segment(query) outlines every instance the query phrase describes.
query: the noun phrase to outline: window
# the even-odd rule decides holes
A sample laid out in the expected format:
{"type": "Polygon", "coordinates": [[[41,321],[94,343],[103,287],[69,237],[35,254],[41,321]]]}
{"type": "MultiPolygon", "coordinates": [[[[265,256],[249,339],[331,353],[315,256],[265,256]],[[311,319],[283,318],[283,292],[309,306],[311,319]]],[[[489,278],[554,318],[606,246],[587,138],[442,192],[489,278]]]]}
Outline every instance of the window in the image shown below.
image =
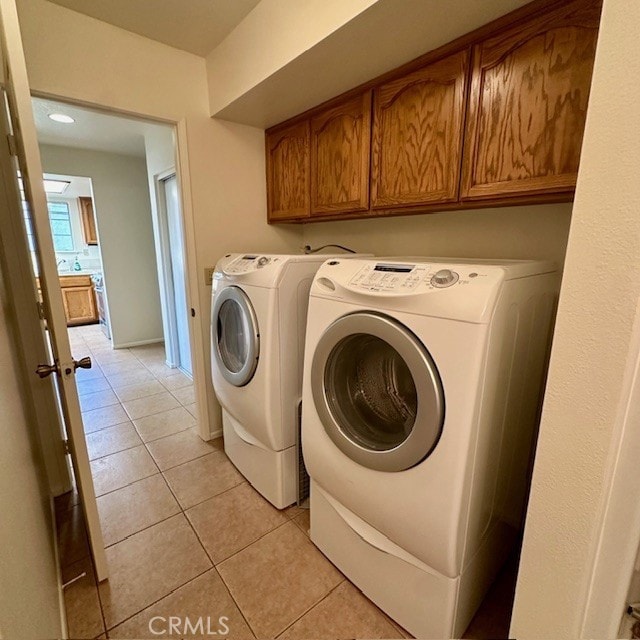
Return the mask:
{"type": "Polygon", "coordinates": [[[74,251],[74,245],[68,204],[64,202],[48,202],[49,217],[52,233],[54,247],[55,251],[65,252],[70,252],[74,251]]]}

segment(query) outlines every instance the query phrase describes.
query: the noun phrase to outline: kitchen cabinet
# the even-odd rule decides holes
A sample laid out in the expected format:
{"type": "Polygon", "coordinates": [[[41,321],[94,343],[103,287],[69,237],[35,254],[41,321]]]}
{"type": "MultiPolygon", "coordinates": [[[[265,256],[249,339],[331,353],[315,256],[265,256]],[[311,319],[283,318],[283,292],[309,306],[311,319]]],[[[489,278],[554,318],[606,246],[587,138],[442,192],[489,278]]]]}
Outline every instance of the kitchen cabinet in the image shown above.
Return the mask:
{"type": "Polygon", "coordinates": [[[311,215],[335,214],[353,211],[366,211],[369,206],[369,179],[371,116],[371,90],[366,92],[318,114],[310,119],[311,156],[310,160],[311,174],[310,190],[311,206],[311,215]]]}
{"type": "Polygon", "coordinates": [[[563,4],[559,9],[537,15],[474,46],[472,76],[463,173],[462,199],[478,199],[550,192],[573,191],[576,181],[594,59],[600,12],[599,3],[580,1],[563,4]]]}
{"type": "Polygon", "coordinates": [[[451,202],[457,200],[462,149],[465,102],[465,86],[469,57],[468,50],[463,50],[376,88],[374,92],[374,109],[371,188],[372,192],[372,208],[386,208],[437,202],[451,202]]]}
{"type": "Polygon", "coordinates": [[[96,227],[92,198],[88,197],[79,197],[78,199],[82,231],[84,240],[87,245],[98,245],[98,241],[96,227]]]}
{"type": "Polygon", "coordinates": [[[65,314],[68,326],[84,324],[89,324],[98,322],[98,313],[92,281],[90,276],[86,275],[81,275],[77,276],[60,276],[60,283],[65,314]]]}
{"type": "Polygon", "coordinates": [[[309,145],[310,139],[309,120],[266,132],[266,141],[267,192],[269,221],[282,221],[307,217],[310,213],[310,192],[309,188],[310,162],[309,145]]]}

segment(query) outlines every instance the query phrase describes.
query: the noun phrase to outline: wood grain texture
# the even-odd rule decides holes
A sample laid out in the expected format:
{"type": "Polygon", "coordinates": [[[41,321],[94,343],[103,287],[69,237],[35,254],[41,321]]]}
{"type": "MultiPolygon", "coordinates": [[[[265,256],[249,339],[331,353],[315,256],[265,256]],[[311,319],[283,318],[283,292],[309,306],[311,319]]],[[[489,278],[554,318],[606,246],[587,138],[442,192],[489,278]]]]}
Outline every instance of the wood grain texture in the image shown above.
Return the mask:
{"type": "Polygon", "coordinates": [[[371,189],[372,209],[432,202],[444,202],[457,200],[462,146],[467,69],[469,60],[469,50],[462,50],[422,69],[377,88],[374,92],[374,112],[372,154],[372,182],[371,189]]]}
{"type": "Polygon", "coordinates": [[[98,240],[92,198],[88,197],[79,197],[78,199],[81,221],[82,231],[84,240],[87,245],[98,245],[98,240]]]}
{"type": "Polygon", "coordinates": [[[310,191],[309,178],[310,171],[309,162],[309,121],[268,131],[265,138],[266,150],[267,184],[268,216],[269,221],[281,221],[309,216],[310,208],[309,189],[310,191]]]}
{"type": "Polygon", "coordinates": [[[576,181],[595,51],[600,11],[600,3],[589,0],[579,0],[532,19],[475,46],[461,195],[465,199],[487,198],[503,195],[573,190],[576,181]]]}
{"type": "Polygon", "coordinates": [[[311,215],[366,210],[369,205],[369,172],[371,121],[371,92],[368,91],[311,119],[311,215]]]}
{"type": "Polygon", "coordinates": [[[61,289],[65,313],[68,326],[98,322],[98,316],[93,287],[90,283],[88,286],[79,286],[65,287],[61,289]]]}
{"type": "Polygon", "coordinates": [[[90,275],[66,275],[59,277],[59,282],[62,289],[66,288],[75,287],[82,287],[91,286],[92,283],[90,275]]]}

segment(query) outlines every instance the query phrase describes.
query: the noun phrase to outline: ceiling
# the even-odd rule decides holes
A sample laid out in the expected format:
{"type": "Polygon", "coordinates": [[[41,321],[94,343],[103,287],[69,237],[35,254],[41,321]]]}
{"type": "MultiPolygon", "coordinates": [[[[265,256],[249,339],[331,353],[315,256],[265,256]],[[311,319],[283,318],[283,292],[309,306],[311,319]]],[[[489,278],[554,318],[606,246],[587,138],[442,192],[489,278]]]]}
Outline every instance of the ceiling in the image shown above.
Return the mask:
{"type": "Polygon", "coordinates": [[[70,183],[63,194],[47,194],[51,199],[62,198],[92,197],[92,188],[91,179],[87,177],[71,176],[65,175],[44,173],[43,176],[45,179],[49,179],[66,181],[70,183]]]}
{"type": "Polygon", "coordinates": [[[119,116],[109,115],[89,109],[73,106],[47,99],[32,98],[32,105],[39,143],[78,148],[95,150],[141,157],[145,157],[144,132],[151,128],[168,126],[152,124],[119,116]],[[74,124],[65,124],[56,122],[47,117],[53,113],[62,113],[75,119],[74,124]]]}
{"type": "Polygon", "coordinates": [[[259,0],[49,0],[54,3],[121,28],[185,51],[204,57],[214,49],[243,19],[258,4],[259,0]]]}

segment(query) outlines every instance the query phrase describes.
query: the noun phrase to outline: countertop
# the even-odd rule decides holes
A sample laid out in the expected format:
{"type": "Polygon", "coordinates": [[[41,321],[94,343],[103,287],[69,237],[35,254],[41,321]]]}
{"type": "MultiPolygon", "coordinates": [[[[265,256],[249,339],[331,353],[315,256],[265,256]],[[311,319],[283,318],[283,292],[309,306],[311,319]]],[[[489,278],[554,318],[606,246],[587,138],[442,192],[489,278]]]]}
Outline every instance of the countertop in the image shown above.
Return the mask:
{"type": "Polygon", "coordinates": [[[90,276],[96,273],[100,273],[100,271],[94,270],[82,270],[78,271],[72,271],[58,272],[58,277],[75,276],[90,276]]]}

